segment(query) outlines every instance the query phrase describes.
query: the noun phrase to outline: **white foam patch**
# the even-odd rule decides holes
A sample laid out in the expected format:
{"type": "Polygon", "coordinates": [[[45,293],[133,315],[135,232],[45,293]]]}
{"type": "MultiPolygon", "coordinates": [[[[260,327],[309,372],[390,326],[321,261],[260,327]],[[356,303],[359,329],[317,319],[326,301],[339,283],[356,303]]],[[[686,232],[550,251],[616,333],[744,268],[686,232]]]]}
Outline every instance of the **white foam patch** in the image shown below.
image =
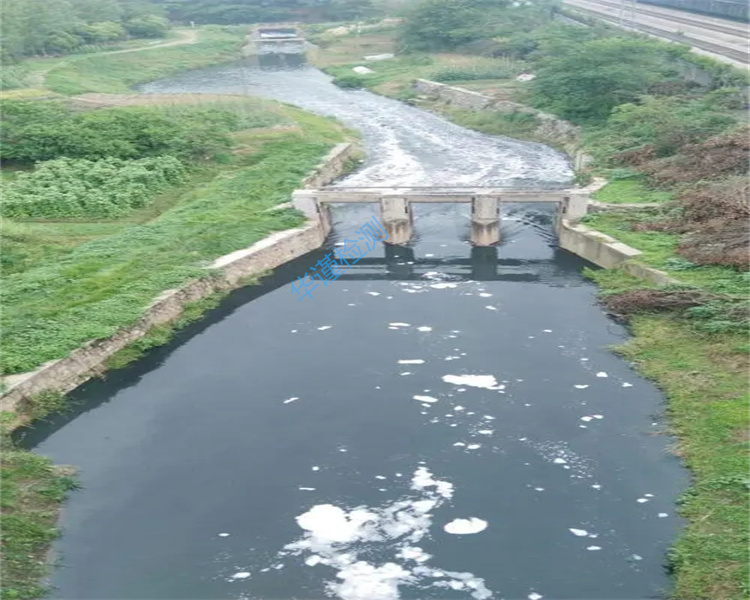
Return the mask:
{"type": "Polygon", "coordinates": [[[608,376],[608,374],[607,373],[602,371],[603,372],[600,372],[596,373],[596,377],[603,378],[607,378],[608,376]]]}
{"type": "Polygon", "coordinates": [[[388,323],[389,327],[401,328],[402,327],[408,327],[411,325],[407,323],[396,322],[392,323],[388,323]]]}
{"type": "Polygon", "coordinates": [[[633,384],[627,382],[623,382],[622,385],[623,388],[626,388],[633,387],[633,384]]]}
{"type": "Polygon", "coordinates": [[[665,518],[669,516],[669,514],[667,513],[658,513],[657,517],[660,518],[665,518]]]}
{"type": "Polygon", "coordinates": [[[479,293],[478,295],[481,297],[490,297],[494,294],[484,292],[486,293],[479,293]]]}
{"type": "Polygon", "coordinates": [[[317,489],[313,487],[299,487],[298,489],[302,491],[314,491],[317,489]]]}
{"type": "Polygon", "coordinates": [[[602,549],[601,547],[592,545],[587,547],[586,550],[591,551],[598,551],[602,549]]]}
{"type": "Polygon", "coordinates": [[[284,404],[286,404],[299,400],[299,397],[292,397],[283,401],[284,404]]]}
{"type": "Polygon", "coordinates": [[[495,311],[499,310],[495,307],[490,305],[485,306],[485,308],[488,310],[495,311]]]}
{"type": "Polygon", "coordinates": [[[310,567],[321,565],[334,569],[336,575],[325,583],[327,594],[342,600],[397,600],[400,596],[400,588],[407,586],[424,590],[429,587],[464,590],[475,600],[489,600],[493,595],[482,579],[471,573],[434,569],[426,565],[432,557],[419,546],[419,542],[427,536],[433,521],[431,512],[453,496],[453,485],[449,482],[437,479],[425,466],[421,466],[414,472],[411,482],[411,493],[399,500],[373,508],[362,506],[347,510],[331,504],[316,505],[295,519],[303,532],[302,538],[285,546],[280,555],[306,555],[303,562],[310,567]],[[374,555],[382,557],[380,561],[373,560],[374,555]]]}
{"type": "Polygon", "coordinates": [[[449,289],[456,288],[458,284],[454,283],[437,283],[433,284],[430,284],[429,287],[435,289],[449,289]]]}
{"type": "Polygon", "coordinates": [[[649,501],[649,499],[647,498],[638,498],[637,501],[639,503],[645,503],[649,501]]]}
{"type": "Polygon", "coordinates": [[[421,332],[428,332],[432,331],[432,327],[426,326],[419,326],[421,327],[417,327],[417,330],[421,332]]]}
{"type": "Polygon", "coordinates": [[[576,536],[580,537],[587,536],[588,532],[585,530],[573,528],[569,528],[569,531],[572,533],[576,536]]]}
{"type": "Polygon", "coordinates": [[[481,447],[481,444],[469,444],[467,447],[468,450],[473,450],[477,449],[481,447]]]}
{"type": "Polygon", "coordinates": [[[219,533],[218,536],[221,537],[227,537],[231,535],[228,533],[219,533]]]}
{"type": "Polygon", "coordinates": [[[368,294],[372,296],[379,296],[380,294],[379,292],[375,292],[369,291],[371,292],[365,292],[368,294]]]}
{"type": "Polygon", "coordinates": [[[569,449],[568,445],[564,442],[543,442],[539,443],[531,442],[527,442],[539,452],[543,459],[555,464],[562,465],[562,468],[570,471],[571,477],[577,479],[590,478],[594,468],[594,463],[589,459],[580,456],[569,449]]]}
{"type": "Polygon", "coordinates": [[[245,579],[250,577],[252,573],[248,572],[237,572],[231,576],[231,579],[245,579]]]}
{"type": "Polygon", "coordinates": [[[332,325],[327,325],[323,326],[316,328],[320,331],[328,330],[328,329],[332,328],[332,325]]]}
{"type": "Polygon", "coordinates": [[[533,592],[527,596],[528,600],[542,600],[543,598],[544,597],[540,594],[533,592]]]}
{"type": "Polygon", "coordinates": [[[398,364],[423,364],[426,362],[422,359],[400,359],[402,360],[398,360],[398,364]]]}
{"type": "Polygon", "coordinates": [[[444,530],[450,534],[459,535],[476,534],[487,528],[487,522],[481,519],[473,517],[466,519],[457,518],[443,526],[444,530]]]}
{"type": "Polygon", "coordinates": [[[495,390],[503,390],[506,385],[499,384],[494,376],[490,375],[444,375],[442,378],[443,381],[454,385],[463,385],[480,388],[495,390]]]}
{"type": "Polygon", "coordinates": [[[434,403],[438,401],[438,399],[434,398],[435,397],[420,395],[414,395],[413,398],[414,399],[421,402],[432,403],[434,403]]]}
{"type": "Polygon", "coordinates": [[[585,389],[589,387],[589,385],[585,384],[577,384],[573,386],[578,389],[585,389]]]}

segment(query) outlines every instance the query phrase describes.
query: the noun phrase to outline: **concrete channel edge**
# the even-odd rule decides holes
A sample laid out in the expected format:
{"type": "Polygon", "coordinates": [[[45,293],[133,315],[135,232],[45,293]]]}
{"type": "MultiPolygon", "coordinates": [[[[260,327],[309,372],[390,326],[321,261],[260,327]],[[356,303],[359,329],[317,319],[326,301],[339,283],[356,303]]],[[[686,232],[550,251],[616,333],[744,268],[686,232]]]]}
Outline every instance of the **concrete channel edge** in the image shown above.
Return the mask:
{"type": "MultiPolygon", "coordinates": [[[[309,221],[299,228],[277,232],[247,247],[218,258],[208,267],[212,275],[188,283],[179,288],[164,291],[146,308],[143,315],[135,324],[123,328],[111,337],[89,341],[63,358],[50,361],[32,372],[7,376],[2,379],[6,387],[0,399],[0,411],[19,412],[25,400],[46,391],[69,392],[89,379],[106,371],[106,361],[117,352],[145,335],[154,327],[172,322],[179,318],[186,304],[199,300],[219,291],[227,291],[240,287],[246,278],[280,266],[322,246],[325,239],[324,231],[318,222],[309,221]]],[[[357,147],[349,142],[336,145],[303,182],[304,187],[318,187],[328,184],[343,174],[348,160],[353,157],[357,147]]],[[[19,417],[15,426],[23,424],[19,417]]]]}

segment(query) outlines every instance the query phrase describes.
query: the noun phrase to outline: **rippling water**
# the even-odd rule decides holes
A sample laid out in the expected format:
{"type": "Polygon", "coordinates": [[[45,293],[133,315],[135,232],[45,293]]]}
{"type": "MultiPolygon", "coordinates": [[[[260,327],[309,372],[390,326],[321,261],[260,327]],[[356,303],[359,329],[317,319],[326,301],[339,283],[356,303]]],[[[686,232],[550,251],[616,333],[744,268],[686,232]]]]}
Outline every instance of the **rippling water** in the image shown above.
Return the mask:
{"type": "MultiPolygon", "coordinates": [[[[53,579],[56,598],[297,600],[332,597],[344,600],[447,599],[634,599],[659,597],[670,584],[663,567],[666,550],[681,526],[673,505],[687,479],[660,432],[661,398],[657,390],[607,349],[627,335],[597,307],[594,287],[579,274],[586,262],[556,247],[552,206],[505,205],[499,248],[471,248],[467,205],[416,206],[416,236],[409,248],[379,247],[303,299],[292,293],[292,283],[375,213],[367,204],[335,209],[335,229],[326,247],[280,268],[260,285],[238,290],[202,320],[138,362],[74,392],[75,411],[27,433],[26,443],[60,463],[79,465],[83,489],[72,494],[63,516],[64,535],[55,548],[61,560],[53,579]]],[[[482,185],[544,187],[568,185],[570,170],[563,156],[544,146],[478,134],[411,107],[361,91],[339,91],[317,70],[260,71],[234,64],[202,70],[145,86],[151,92],[257,93],[338,118],[361,131],[370,156],[364,169],[346,178],[344,185],[482,185]]]]}
{"type": "Polygon", "coordinates": [[[559,188],[569,184],[572,173],[566,156],[542,144],[489,136],[460,127],[436,115],[366,91],[346,91],[331,85],[329,77],[312,67],[284,70],[266,70],[243,68],[243,63],[234,63],[185,74],[172,79],[142,86],[142,91],[160,93],[184,92],[249,94],[280,100],[326,116],[333,116],[363,134],[368,153],[368,161],[363,169],[347,178],[341,185],[448,186],[485,186],[559,188]]]}

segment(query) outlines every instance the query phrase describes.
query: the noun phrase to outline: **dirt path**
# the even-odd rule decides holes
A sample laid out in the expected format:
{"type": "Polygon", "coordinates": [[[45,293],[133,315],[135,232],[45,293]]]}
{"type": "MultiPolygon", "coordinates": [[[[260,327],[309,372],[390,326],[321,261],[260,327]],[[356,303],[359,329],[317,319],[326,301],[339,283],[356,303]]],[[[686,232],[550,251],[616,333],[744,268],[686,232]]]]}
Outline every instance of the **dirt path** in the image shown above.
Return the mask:
{"type": "Polygon", "coordinates": [[[197,30],[191,29],[186,30],[178,30],[177,32],[180,37],[179,39],[158,44],[139,47],[121,50],[110,51],[101,53],[100,55],[106,55],[141,51],[180,45],[187,44],[191,44],[197,42],[197,30]]]}
{"type": "MultiPolygon", "coordinates": [[[[72,55],[64,58],[72,60],[94,56],[100,56],[124,53],[137,52],[147,50],[196,43],[198,36],[198,31],[193,29],[176,30],[179,39],[161,43],[120,50],[108,51],[95,54],[77,55],[72,55]]],[[[36,88],[43,88],[47,73],[54,68],[60,66],[61,62],[56,61],[37,69],[31,74],[29,87],[36,88]]]]}

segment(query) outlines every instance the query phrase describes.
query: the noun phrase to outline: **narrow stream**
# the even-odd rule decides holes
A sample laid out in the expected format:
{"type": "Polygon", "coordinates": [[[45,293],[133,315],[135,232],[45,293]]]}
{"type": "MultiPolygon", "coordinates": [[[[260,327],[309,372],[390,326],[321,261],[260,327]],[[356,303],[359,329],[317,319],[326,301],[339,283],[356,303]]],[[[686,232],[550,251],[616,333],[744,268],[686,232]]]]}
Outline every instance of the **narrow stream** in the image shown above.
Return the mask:
{"type": "MultiPolygon", "coordinates": [[[[505,207],[499,248],[471,248],[466,205],[419,205],[415,215],[416,238],[409,248],[376,247],[359,264],[343,269],[338,280],[301,299],[291,291],[291,283],[375,214],[367,204],[334,209],[335,229],[326,248],[281,267],[261,285],[237,290],[218,308],[141,361],[74,392],[75,412],[27,432],[26,443],[58,463],[78,465],[83,489],[72,494],[61,520],[65,532],[55,548],[60,564],[53,577],[54,599],[392,600],[397,599],[640,599],[660,597],[670,586],[664,555],[682,526],[674,505],[688,478],[661,434],[661,394],[608,349],[627,337],[596,305],[595,287],[580,275],[586,262],[556,247],[552,206],[518,204],[505,207]]],[[[470,132],[431,114],[367,92],[338,90],[314,68],[266,71],[230,63],[143,86],[146,92],[250,93],[280,99],[338,119],[363,133],[369,162],[339,185],[495,185],[515,188],[567,186],[571,173],[564,157],[545,146],[470,132]]]]}

